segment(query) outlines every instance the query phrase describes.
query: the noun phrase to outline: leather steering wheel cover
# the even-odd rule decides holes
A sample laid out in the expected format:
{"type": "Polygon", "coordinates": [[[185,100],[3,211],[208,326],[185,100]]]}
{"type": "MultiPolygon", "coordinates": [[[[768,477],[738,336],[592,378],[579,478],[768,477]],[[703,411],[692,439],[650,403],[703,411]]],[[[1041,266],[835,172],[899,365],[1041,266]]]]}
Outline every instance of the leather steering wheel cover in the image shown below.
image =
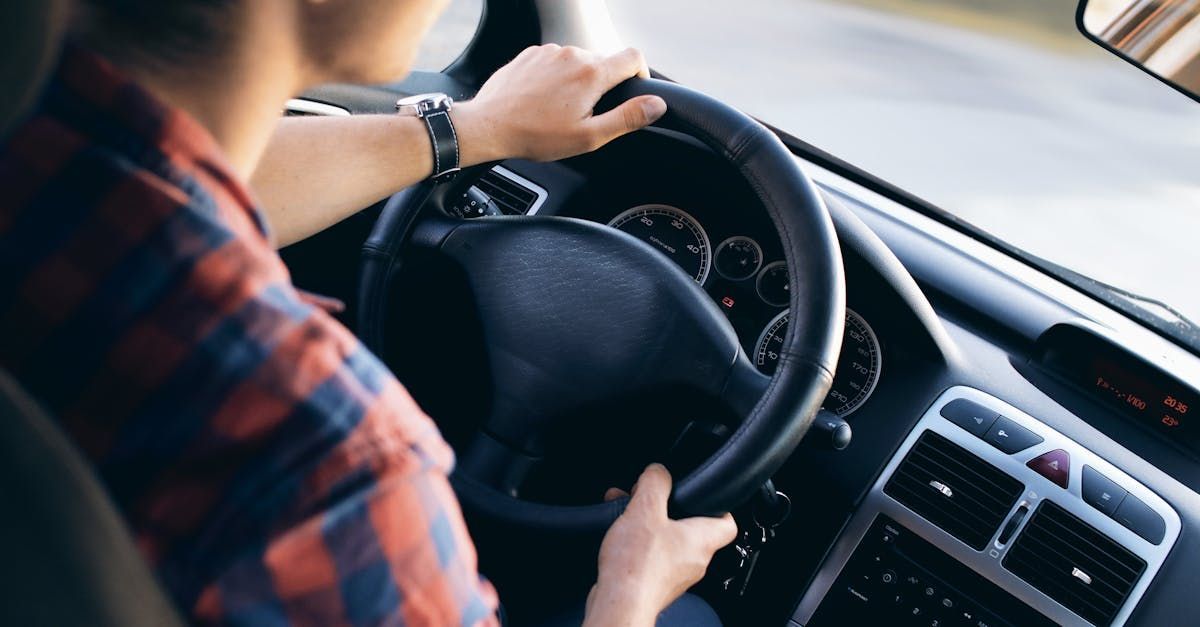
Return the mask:
{"type": "Polygon", "coordinates": [[[362,253],[362,264],[359,275],[357,329],[361,342],[382,358],[384,347],[384,324],[386,320],[387,291],[390,279],[400,256],[400,252],[419,213],[418,209],[431,197],[434,185],[433,181],[426,181],[394,194],[388,199],[363,246],[362,253]]]}
{"type": "Polygon", "coordinates": [[[610,92],[596,110],[602,111],[635,96],[651,94],[665,98],[670,110],[656,125],[687,134],[710,147],[727,162],[736,167],[771,218],[782,241],[791,289],[789,329],[780,352],[779,366],[763,398],[719,450],[693,472],[676,483],[672,498],[674,510],[695,514],[717,515],[742,501],[779,469],[799,444],[831,386],[842,338],[845,307],[845,281],[840,249],[832,220],[814,183],[796,164],[793,156],[773,133],[751,118],[710,97],[675,83],[649,79],[630,79],[610,92]],[[799,381],[812,381],[812,385],[794,385],[799,381]]]}
{"type": "MultiPolygon", "coordinates": [[[[760,123],[714,99],[672,82],[641,78],[628,80],[611,91],[596,108],[599,113],[632,97],[649,94],[662,96],[669,104],[668,113],[655,125],[678,131],[702,141],[738,170],[771,218],[783,243],[791,290],[791,322],[780,353],[779,365],[765,394],[735,432],[711,458],[674,485],[672,512],[690,515],[718,515],[741,503],[782,465],[799,444],[831,386],[842,337],[845,306],[845,285],[840,249],[832,221],[814,184],[800,169],[781,141],[760,123]]],[[[387,286],[403,245],[419,211],[432,195],[430,183],[397,194],[388,202],[364,246],[362,274],[360,278],[360,335],[367,346],[381,355],[387,286]]],[[[601,531],[611,524],[623,508],[621,501],[587,506],[557,506],[531,503],[493,492],[465,477],[452,477],[461,499],[510,523],[548,531],[601,531]]]]}

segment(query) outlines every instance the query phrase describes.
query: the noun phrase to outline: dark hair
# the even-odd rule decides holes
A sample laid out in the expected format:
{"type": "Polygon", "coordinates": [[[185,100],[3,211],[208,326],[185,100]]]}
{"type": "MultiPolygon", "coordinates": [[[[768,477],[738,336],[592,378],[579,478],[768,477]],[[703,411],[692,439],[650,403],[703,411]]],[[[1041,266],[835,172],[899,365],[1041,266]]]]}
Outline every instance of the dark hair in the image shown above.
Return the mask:
{"type": "Polygon", "coordinates": [[[230,10],[240,0],[76,0],[76,12],[72,25],[74,35],[103,53],[129,62],[156,65],[219,53],[222,45],[227,39],[230,10]]]}

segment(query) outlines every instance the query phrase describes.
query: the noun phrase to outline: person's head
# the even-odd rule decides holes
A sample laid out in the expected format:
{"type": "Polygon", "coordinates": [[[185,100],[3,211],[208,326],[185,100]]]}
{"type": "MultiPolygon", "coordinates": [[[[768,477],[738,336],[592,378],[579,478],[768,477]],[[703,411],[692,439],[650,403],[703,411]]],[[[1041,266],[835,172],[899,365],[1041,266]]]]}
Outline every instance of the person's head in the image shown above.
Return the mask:
{"type": "Polygon", "coordinates": [[[148,71],[185,72],[246,49],[263,54],[292,54],[299,60],[306,81],[380,82],[399,78],[411,69],[419,43],[449,0],[76,0],[76,13],[71,27],[75,37],[122,63],[148,71]]]}

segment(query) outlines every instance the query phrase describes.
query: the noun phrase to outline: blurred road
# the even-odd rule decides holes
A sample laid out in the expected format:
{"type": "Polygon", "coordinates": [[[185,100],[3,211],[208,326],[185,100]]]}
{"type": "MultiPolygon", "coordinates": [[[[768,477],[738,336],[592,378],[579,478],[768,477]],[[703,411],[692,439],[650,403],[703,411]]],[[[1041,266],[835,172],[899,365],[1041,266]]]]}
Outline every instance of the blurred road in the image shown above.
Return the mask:
{"type": "MultiPolygon", "coordinates": [[[[736,17],[728,15],[727,4],[676,0],[608,0],[616,25],[627,41],[644,49],[653,67],[683,82],[694,85],[912,192],[1025,249],[1103,281],[1159,298],[1200,320],[1200,290],[1194,278],[1200,258],[1200,107],[1096,47],[1062,50],[844,3],[792,0],[738,0],[736,17]]],[[[1073,0],[1060,3],[1065,24],[1072,24],[1073,0]]]]}
{"type": "MultiPolygon", "coordinates": [[[[940,4],[907,0],[740,0],[736,3],[687,0],[607,0],[616,26],[627,42],[643,49],[653,67],[680,81],[706,91],[914,193],[1027,250],[1101,280],[1160,299],[1200,320],[1200,291],[1193,276],[1200,265],[1200,107],[1096,47],[1080,44],[1072,30],[1075,0],[1044,0],[1039,19],[1063,26],[1058,38],[1033,36],[1018,27],[914,18],[864,5],[872,2],[893,7],[940,4]]],[[[973,3],[941,0],[940,6],[970,7],[973,3]]],[[[455,0],[468,7],[479,0],[455,0]]]]}

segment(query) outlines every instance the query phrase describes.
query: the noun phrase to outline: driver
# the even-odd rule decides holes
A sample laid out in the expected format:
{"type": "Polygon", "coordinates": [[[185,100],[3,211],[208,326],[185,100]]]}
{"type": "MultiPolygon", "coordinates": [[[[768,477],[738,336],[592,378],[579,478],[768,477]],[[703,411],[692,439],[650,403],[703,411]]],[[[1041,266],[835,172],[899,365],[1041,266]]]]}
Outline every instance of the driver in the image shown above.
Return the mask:
{"type": "MultiPolygon", "coordinates": [[[[346,624],[469,625],[498,623],[496,591],[477,574],[476,555],[447,477],[454,458],[435,427],[383,365],[313,299],[295,289],[275,248],[300,240],[433,173],[435,157],[428,130],[419,118],[395,116],[279,120],[286,99],[307,87],[326,82],[378,82],[403,76],[445,0],[76,0],[69,40],[36,112],[10,135],[0,154],[0,364],[46,405],[94,465],[172,599],[194,622],[220,624],[346,624]]],[[[626,78],[648,73],[635,49],[604,57],[574,48],[548,45],[526,49],[451,113],[463,166],[509,158],[556,160],[590,150],[661,117],[667,105],[657,97],[637,97],[602,115],[591,115],[599,96],[626,78]]],[[[650,466],[639,480],[630,506],[605,536],[585,617],[589,625],[647,625],[703,575],[714,552],[736,536],[732,517],[672,520],[666,514],[671,478],[661,466],[650,466]]]]}

